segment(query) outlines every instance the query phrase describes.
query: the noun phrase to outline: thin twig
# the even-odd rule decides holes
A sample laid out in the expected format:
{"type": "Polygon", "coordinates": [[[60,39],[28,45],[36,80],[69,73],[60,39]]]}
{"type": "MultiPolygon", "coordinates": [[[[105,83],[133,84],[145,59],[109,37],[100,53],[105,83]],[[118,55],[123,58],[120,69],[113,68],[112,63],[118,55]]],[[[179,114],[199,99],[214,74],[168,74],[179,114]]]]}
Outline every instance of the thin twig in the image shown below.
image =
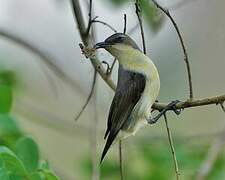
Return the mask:
{"type": "Polygon", "coordinates": [[[142,20],[140,16],[141,11],[140,8],[139,0],[136,0],[135,4],[136,12],[138,19],[140,27],[142,40],[143,50],[144,54],[146,54],[146,48],[145,39],[143,25],[142,20]]]}
{"type": "Polygon", "coordinates": [[[175,151],[174,145],[172,137],[168,123],[166,113],[164,115],[165,123],[167,131],[167,133],[168,137],[171,150],[174,163],[174,166],[176,175],[176,179],[179,180],[180,178],[180,176],[178,164],[175,151]]]}
{"type": "Polygon", "coordinates": [[[109,24],[101,20],[94,19],[93,18],[92,23],[99,23],[105,26],[106,26],[114,32],[115,32],[116,34],[117,30],[109,24]]]}
{"type": "MultiPolygon", "coordinates": [[[[97,107],[96,86],[93,87],[95,87],[93,93],[95,95],[93,99],[94,101],[94,115],[93,120],[91,117],[90,120],[90,146],[91,151],[92,173],[92,180],[98,180],[100,179],[99,170],[99,166],[97,152],[97,141],[98,123],[98,114],[97,107]]],[[[96,79],[96,85],[97,83],[97,77],[96,79]]],[[[96,72],[95,70],[95,74],[97,74],[96,72]]]]}
{"type": "Polygon", "coordinates": [[[92,81],[91,90],[86,100],[84,105],[82,107],[80,111],[75,118],[75,121],[77,121],[80,117],[86,108],[91,99],[92,96],[95,88],[97,73],[95,69],[94,71],[93,80],[92,81]]]}
{"type": "Polygon", "coordinates": [[[221,102],[220,105],[223,111],[224,113],[225,111],[224,102],[221,102]]]}
{"type": "Polygon", "coordinates": [[[89,3],[89,11],[88,15],[89,17],[88,24],[86,32],[86,35],[88,35],[90,31],[92,23],[92,0],[90,0],[89,3]]]}
{"type": "Polygon", "coordinates": [[[196,180],[203,180],[207,179],[207,178],[209,174],[212,170],[217,159],[222,150],[225,143],[225,126],[224,128],[220,134],[218,136],[213,142],[210,147],[205,159],[202,164],[200,168],[196,177],[196,180]]]}
{"type": "Polygon", "coordinates": [[[123,33],[125,34],[126,33],[127,23],[127,17],[125,13],[124,15],[124,26],[123,33]]]}
{"type": "Polygon", "coordinates": [[[125,179],[124,178],[123,171],[123,164],[122,151],[122,142],[120,139],[119,144],[119,157],[120,171],[120,176],[121,180],[125,179]]]}
{"type": "Polygon", "coordinates": [[[192,79],[190,66],[189,62],[188,55],[184,42],[184,41],[177,25],[175,21],[168,10],[164,8],[160,5],[154,0],[152,0],[153,2],[156,6],[158,8],[164,12],[164,14],[168,16],[168,17],[171,21],[178,35],[182,48],[184,55],[184,60],[186,64],[187,72],[188,76],[189,88],[189,98],[192,99],[193,99],[194,95],[193,97],[193,92],[192,79]]]}

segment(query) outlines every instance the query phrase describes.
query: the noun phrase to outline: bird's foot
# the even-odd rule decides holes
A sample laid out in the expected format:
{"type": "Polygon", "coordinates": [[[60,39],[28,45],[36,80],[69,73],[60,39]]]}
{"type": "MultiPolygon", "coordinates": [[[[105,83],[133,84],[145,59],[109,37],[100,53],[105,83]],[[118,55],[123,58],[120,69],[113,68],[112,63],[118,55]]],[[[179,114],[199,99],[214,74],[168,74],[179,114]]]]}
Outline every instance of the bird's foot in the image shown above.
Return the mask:
{"type": "Polygon", "coordinates": [[[105,75],[106,74],[108,76],[112,75],[111,74],[111,68],[108,62],[104,61],[101,62],[104,64],[106,64],[107,67],[105,75]]]}
{"type": "Polygon", "coordinates": [[[168,110],[170,110],[174,111],[175,114],[179,115],[181,112],[181,110],[179,110],[176,108],[176,104],[180,102],[179,100],[174,100],[176,101],[173,101],[166,106],[162,111],[160,111],[158,115],[152,118],[148,119],[147,120],[149,124],[153,124],[157,122],[168,110]]]}

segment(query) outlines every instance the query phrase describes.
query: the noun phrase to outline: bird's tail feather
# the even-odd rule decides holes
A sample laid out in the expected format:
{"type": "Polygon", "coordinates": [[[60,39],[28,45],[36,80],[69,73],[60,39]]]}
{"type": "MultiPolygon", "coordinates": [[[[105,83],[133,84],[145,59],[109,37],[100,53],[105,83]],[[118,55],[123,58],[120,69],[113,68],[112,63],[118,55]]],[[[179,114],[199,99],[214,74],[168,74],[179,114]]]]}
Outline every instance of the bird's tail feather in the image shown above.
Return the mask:
{"type": "Polygon", "coordinates": [[[111,131],[107,139],[106,145],[105,146],[103,150],[101,158],[100,163],[101,164],[103,160],[109,149],[117,135],[119,131],[115,132],[113,132],[111,131]]]}

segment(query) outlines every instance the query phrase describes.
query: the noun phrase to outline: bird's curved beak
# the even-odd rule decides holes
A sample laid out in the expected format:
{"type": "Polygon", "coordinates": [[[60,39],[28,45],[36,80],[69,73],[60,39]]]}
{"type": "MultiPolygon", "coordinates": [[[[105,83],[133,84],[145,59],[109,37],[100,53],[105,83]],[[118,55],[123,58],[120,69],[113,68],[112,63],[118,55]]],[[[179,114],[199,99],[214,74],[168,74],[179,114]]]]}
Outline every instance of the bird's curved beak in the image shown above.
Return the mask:
{"type": "Polygon", "coordinates": [[[106,48],[111,46],[109,43],[105,42],[100,42],[96,44],[95,43],[94,48],[97,49],[102,48],[106,48]]]}

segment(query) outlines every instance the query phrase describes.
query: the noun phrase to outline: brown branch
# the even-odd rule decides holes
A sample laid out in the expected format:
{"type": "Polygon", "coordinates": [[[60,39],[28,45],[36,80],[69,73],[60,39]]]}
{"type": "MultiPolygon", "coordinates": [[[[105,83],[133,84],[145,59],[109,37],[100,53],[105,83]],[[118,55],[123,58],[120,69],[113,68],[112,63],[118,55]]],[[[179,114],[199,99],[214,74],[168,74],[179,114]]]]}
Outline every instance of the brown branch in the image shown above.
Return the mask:
{"type": "MultiPolygon", "coordinates": [[[[90,35],[85,33],[86,31],[84,20],[81,10],[81,8],[80,4],[78,0],[71,0],[72,2],[72,6],[74,14],[74,17],[78,26],[78,29],[82,40],[85,46],[87,46],[91,47],[92,45],[90,41],[90,35]]],[[[101,63],[96,57],[94,57],[90,58],[90,59],[93,66],[100,75],[105,82],[114,90],[116,89],[116,86],[112,79],[106,74],[104,68],[101,63]]]]}
{"type": "Polygon", "coordinates": [[[187,51],[185,46],[184,41],[177,25],[175,21],[168,10],[164,8],[160,5],[154,0],[152,0],[153,2],[156,6],[158,8],[161,10],[162,10],[163,13],[168,16],[168,17],[172,23],[178,35],[182,48],[184,55],[184,59],[186,66],[188,76],[189,88],[189,98],[192,99],[193,99],[193,92],[192,79],[190,67],[187,51]]]}
{"type": "Polygon", "coordinates": [[[142,40],[143,50],[144,54],[146,54],[146,48],[145,39],[143,25],[142,20],[140,16],[141,11],[140,8],[139,0],[136,0],[135,4],[136,12],[138,19],[140,27],[142,40]]]}
{"type": "Polygon", "coordinates": [[[168,137],[169,142],[170,146],[173,159],[176,176],[176,179],[179,180],[180,178],[180,176],[178,164],[175,151],[174,145],[171,132],[169,127],[166,114],[164,114],[165,123],[168,137]]]}
{"type": "Polygon", "coordinates": [[[92,81],[91,90],[85,102],[80,111],[75,118],[75,121],[77,121],[80,117],[86,108],[91,99],[92,96],[94,91],[96,82],[97,74],[96,70],[94,70],[93,80],[92,81]]]}
{"type": "MultiPolygon", "coordinates": [[[[176,109],[183,109],[187,108],[196,107],[202,106],[215,104],[217,105],[223,103],[225,100],[225,95],[220,95],[222,96],[217,96],[208,98],[200,99],[191,100],[191,101],[189,100],[176,104],[176,109]]],[[[162,110],[168,105],[164,103],[154,103],[152,107],[153,109],[161,111],[162,110]]]]}

